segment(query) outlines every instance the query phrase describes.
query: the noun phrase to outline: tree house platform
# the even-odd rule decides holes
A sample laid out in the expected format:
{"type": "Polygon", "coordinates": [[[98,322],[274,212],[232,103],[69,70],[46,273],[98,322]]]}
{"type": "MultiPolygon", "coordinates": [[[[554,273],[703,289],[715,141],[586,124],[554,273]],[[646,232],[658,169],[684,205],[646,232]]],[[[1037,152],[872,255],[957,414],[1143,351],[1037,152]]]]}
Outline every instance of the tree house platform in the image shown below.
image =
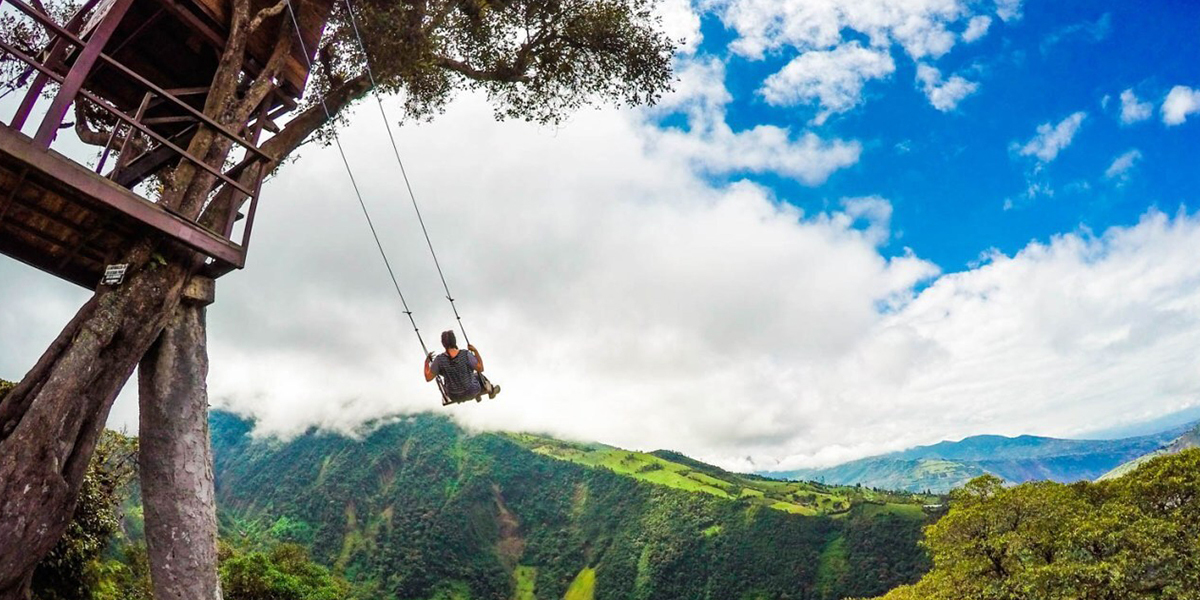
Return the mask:
{"type": "Polygon", "coordinates": [[[118,252],[131,241],[152,232],[169,236],[214,259],[217,268],[228,270],[244,266],[244,248],[217,234],[169,212],[112,181],[102,177],[55,151],[43,149],[25,135],[7,128],[0,128],[0,252],[66,280],[90,289],[96,287],[107,264],[117,259],[118,252]]]}
{"type": "MultiPolygon", "coordinates": [[[[28,84],[24,100],[11,118],[0,125],[0,252],[90,290],[98,285],[104,271],[130,243],[147,235],[160,235],[174,240],[208,257],[207,275],[216,276],[244,267],[261,181],[238,181],[247,167],[267,158],[256,145],[263,130],[274,130],[274,120],[294,108],[306,85],[308,60],[295,42],[270,93],[248,123],[229,129],[202,112],[227,38],[232,0],[88,0],[67,23],[59,24],[37,4],[31,5],[22,0],[0,0],[16,9],[13,14],[46,31],[50,42],[34,54],[0,39],[0,51],[27,64],[23,81],[28,84]],[[223,189],[250,204],[240,243],[232,240],[236,213],[216,231],[174,213],[136,192],[140,184],[186,161],[209,172],[217,181],[213,194],[223,189]],[[62,130],[73,126],[64,120],[70,108],[81,101],[114,124],[93,170],[50,148],[62,130]],[[233,141],[237,149],[232,167],[213,168],[185,151],[196,131],[204,126],[233,141]],[[59,87],[32,136],[23,131],[49,84],[59,87]],[[105,163],[116,157],[107,173],[105,163]]],[[[252,78],[261,72],[283,27],[292,28],[287,13],[248,38],[242,72],[252,78]]],[[[297,11],[304,48],[316,49],[334,0],[290,0],[297,11]]],[[[275,1],[251,0],[251,15],[275,1]]]]}

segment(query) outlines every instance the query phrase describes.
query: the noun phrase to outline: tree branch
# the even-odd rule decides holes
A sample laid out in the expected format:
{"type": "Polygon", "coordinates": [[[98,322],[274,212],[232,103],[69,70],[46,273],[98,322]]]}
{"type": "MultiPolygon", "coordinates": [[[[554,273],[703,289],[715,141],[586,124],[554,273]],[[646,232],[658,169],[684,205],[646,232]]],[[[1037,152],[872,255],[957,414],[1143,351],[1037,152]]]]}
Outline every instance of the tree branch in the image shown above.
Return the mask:
{"type": "Polygon", "coordinates": [[[438,66],[458,73],[472,80],[511,83],[526,83],[533,80],[528,74],[514,67],[509,69],[493,70],[483,70],[475,68],[463,62],[443,56],[434,58],[434,63],[438,66]]]}
{"type": "Polygon", "coordinates": [[[92,129],[88,123],[88,116],[86,110],[84,101],[80,99],[74,103],[75,130],[76,134],[83,143],[95,146],[105,146],[108,142],[109,134],[96,130],[92,129]]]}
{"type": "Polygon", "coordinates": [[[335,88],[344,84],[345,80],[343,76],[335,72],[333,61],[333,43],[331,42],[319,47],[317,55],[318,61],[324,71],[326,78],[329,80],[331,88],[335,88]]]}
{"type": "Polygon", "coordinates": [[[263,23],[267,19],[279,15],[288,5],[288,0],[280,0],[274,5],[263,9],[258,12],[251,21],[248,27],[248,33],[254,33],[263,23]]]}
{"type": "Polygon", "coordinates": [[[272,53],[263,69],[247,89],[242,99],[235,110],[235,117],[237,124],[245,123],[266,97],[275,87],[275,78],[282,70],[283,66],[290,54],[292,35],[292,29],[281,27],[272,53]]]}

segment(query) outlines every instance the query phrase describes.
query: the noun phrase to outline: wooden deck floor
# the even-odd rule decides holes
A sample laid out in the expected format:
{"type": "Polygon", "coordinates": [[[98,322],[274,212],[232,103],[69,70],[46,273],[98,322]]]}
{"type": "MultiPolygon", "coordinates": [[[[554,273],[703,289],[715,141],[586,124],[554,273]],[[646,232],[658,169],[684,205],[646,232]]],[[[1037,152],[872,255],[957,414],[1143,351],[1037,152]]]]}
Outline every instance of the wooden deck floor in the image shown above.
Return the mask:
{"type": "Polygon", "coordinates": [[[35,146],[30,138],[0,124],[0,252],[90,290],[97,286],[106,265],[117,259],[120,251],[136,237],[157,233],[173,238],[213,259],[226,270],[244,266],[244,252],[242,247],[164,209],[56,152],[35,146]]]}

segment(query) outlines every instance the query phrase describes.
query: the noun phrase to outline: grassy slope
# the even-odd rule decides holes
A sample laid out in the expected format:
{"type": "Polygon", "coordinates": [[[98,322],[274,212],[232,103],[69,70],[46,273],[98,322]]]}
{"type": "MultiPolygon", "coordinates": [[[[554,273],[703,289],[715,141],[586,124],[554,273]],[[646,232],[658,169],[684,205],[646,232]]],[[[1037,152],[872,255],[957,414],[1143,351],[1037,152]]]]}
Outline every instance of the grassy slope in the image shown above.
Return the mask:
{"type": "Polygon", "coordinates": [[[834,594],[837,584],[847,571],[847,557],[846,542],[844,536],[838,536],[831,540],[822,551],[819,557],[816,582],[817,591],[824,597],[829,597],[834,594]]]}
{"type": "Polygon", "coordinates": [[[861,503],[877,503],[901,511],[920,510],[919,504],[934,499],[906,494],[894,494],[846,486],[827,486],[810,482],[784,481],[734,474],[671,452],[648,453],[625,450],[599,444],[579,444],[528,434],[508,434],[509,438],[538,454],[594,468],[601,468],[643,481],[685,491],[703,493],[726,499],[742,499],[751,503],[798,515],[833,515],[847,512],[851,506],[861,503]]]}
{"type": "Polygon", "coordinates": [[[590,568],[583,568],[567,590],[564,600],[593,600],[596,580],[596,574],[594,569],[590,568]]]}
{"type": "Polygon", "coordinates": [[[537,568],[529,566],[517,566],[514,571],[514,577],[516,581],[514,600],[536,600],[536,586],[537,568]]]}

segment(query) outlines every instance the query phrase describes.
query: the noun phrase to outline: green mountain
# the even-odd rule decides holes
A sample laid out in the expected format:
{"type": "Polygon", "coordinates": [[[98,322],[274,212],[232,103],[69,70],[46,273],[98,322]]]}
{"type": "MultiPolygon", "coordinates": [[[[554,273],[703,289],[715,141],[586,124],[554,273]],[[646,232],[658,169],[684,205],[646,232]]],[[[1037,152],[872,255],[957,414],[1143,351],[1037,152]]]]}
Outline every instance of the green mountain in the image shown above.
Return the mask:
{"type": "Polygon", "coordinates": [[[917,542],[928,519],[921,505],[937,501],[926,497],[767,479],[730,473],[671,452],[642,453],[526,435],[467,434],[446,418],[424,415],[379,424],[355,438],[314,431],[287,442],[251,438],[252,424],[227,413],[214,413],[211,424],[224,537],[232,539],[264,530],[278,540],[308,546],[314,559],[380,598],[411,600],[439,598],[504,600],[727,599],[824,599],[873,595],[918,579],[930,566],[917,542]]]}
{"type": "Polygon", "coordinates": [[[1122,464],[1100,477],[1101,480],[1112,479],[1123,476],[1135,470],[1140,466],[1157,457],[1161,456],[1177,454],[1187,449],[1200,448],[1200,424],[1157,449],[1122,464]]]}
{"type": "Polygon", "coordinates": [[[843,485],[861,484],[865,486],[912,491],[930,490],[936,493],[945,493],[980,475],[991,474],[1011,483],[1046,480],[1063,483],[1096,479],[1117,466],[1158,449],[1187,430],[1190,425],[1150,435],[1114,440],[1074,440],[1032,436],[1011,437],[992,435],[973,436],[956,442],[946,442],[858,460],[829,468],[796,470],[771,475],[794,479],[808,479],[843,485]]]}

